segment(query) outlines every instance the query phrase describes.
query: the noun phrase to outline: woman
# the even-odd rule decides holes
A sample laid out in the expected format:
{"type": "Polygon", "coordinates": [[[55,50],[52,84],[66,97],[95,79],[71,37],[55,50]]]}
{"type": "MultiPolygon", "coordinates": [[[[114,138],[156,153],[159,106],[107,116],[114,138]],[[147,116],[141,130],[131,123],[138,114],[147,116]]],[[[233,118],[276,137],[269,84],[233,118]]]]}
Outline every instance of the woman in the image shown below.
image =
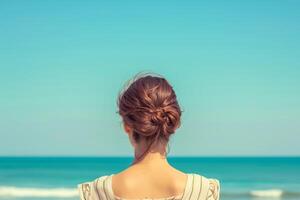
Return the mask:
{"type": "Polygon", "coordinates": [[[166,149],[170,137],[180,125],[181,110],[176,98],[176,95],[172,87],[163,76],[147,74],[142,75],[138,74],[133,78],[131,83],[120,93],[117,101],[119,110],[118,113],[122,116],[124,129],[127,134],[134,149],[135,158],[130,167],[116,174],[104,175],[92,181],[78,184],[78,188],[81,200],[134,200],[139,199],[174,200],[219,200],[220,186],[218,179],[207,178],[199,174],[193,173],[185,173],[175,168],[169,164],[166,157],[167,153],[166,149]]]}

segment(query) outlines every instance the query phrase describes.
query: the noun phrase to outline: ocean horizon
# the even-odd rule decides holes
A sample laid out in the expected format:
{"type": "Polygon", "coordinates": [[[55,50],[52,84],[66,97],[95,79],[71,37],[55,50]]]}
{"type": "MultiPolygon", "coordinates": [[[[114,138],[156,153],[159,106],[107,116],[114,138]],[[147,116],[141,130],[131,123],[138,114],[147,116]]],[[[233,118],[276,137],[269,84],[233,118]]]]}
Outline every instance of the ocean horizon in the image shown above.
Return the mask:
{"type": "MultiPolygon", "coordinates": [[[[127,156],[0,156],[0,200],[51,199],[61,199],[72,200],[79,199],[79,195],[77,189],[77,184],[95,179],[103,175],[115,174],[125,169],[131,164],[133,157],[127,156]]],[[[168,156],[169,163],[176,168],[186,173],[196,173],[211,178],[215,178],[219,180],[221,185],[221,199],[227,200],[232,199],[242,200],[259,199],[279,199],[300,200],[300,156],[294,156],[281,157],[273,156],[249,156],[245,157],[237,156],[216,157],[206,156],[168,156]]]]}

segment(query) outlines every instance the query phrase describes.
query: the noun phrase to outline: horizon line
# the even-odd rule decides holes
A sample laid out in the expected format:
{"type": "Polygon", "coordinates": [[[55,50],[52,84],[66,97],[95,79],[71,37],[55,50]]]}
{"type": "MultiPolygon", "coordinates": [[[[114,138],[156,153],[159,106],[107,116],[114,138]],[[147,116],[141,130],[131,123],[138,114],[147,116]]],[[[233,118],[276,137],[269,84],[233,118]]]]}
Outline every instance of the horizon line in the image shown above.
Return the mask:
{"type": "MultiPolygon", "coordinates": [[[[135,156],[125,155],[127,156],[121,155],[72,155],[0,155],[0,158],[132,158],[135,156]]],[[[171,156],[167,156],[167,158],[300,158],[300,155],[177,155],[173,155],[171,156]]]]}

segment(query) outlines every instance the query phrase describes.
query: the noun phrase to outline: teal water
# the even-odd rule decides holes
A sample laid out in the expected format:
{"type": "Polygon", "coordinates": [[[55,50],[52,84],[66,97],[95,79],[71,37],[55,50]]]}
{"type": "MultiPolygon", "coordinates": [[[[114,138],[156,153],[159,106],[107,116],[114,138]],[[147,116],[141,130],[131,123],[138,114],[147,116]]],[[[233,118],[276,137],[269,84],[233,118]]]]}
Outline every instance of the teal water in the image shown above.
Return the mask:
{"type": "MultiPolygon", "coordinates": [[[[92,180],[100,176],[109,174],[116,173],[128,167],[132,161],[132,157],[0,157],[0,200],[6,199],[10,200],[14,199],[18,200],[29,199],[66,199],[71,200],[80,199],[77,197],[76,184],[92,180]]],[[[237,199],[241,200],[256,199],[279,199],[300,200],[300,157],[169,157],[168,160],[173,166],[187,173],[198,173],[207,177],[211,177],[219,179],[221,186],[221,199],[237,199]],[[255,191],[260,191],[261,197],[252,193],[255,191]]]]}

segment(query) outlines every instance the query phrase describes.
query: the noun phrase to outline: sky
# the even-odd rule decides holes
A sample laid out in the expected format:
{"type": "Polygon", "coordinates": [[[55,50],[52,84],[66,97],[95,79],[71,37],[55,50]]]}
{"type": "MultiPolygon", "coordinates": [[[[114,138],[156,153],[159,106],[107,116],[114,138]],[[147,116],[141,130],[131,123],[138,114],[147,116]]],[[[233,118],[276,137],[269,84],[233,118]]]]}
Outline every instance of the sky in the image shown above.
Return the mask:
{"type": "Polygon", "coordinates": [[[126,82],[139,72],[151,72],[163,75],[174,88],[183,113],[181,126],[171,138],[169,155],[174,156],[300,156],[300,150],[300,23],[299,1],[260,0],[246,1],[169,1],[45,1],[0,1],[0,156],[133,156],[133,150],[123,129],[121,119],[117,112],[116,98],[126,82]]]}

